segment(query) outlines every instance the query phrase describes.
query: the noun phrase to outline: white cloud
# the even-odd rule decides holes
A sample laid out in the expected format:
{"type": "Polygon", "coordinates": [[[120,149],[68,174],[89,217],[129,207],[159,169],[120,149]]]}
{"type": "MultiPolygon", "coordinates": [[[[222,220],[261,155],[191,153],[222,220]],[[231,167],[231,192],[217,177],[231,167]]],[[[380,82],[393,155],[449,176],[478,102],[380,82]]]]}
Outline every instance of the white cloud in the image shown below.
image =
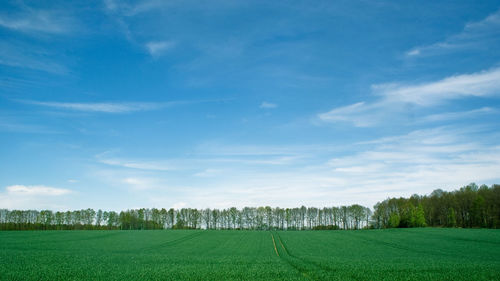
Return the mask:
{"type": "Polygon", "coordinates": [[[277,104],[266,102],[265,101],[261,103],[259,107],[262,109],[272,109],[277,107],[277,104]]]}
{"type": "Polygon", "coordinates": [[[192,158],[174,158],[156,161],[151,161],[136,159],[105,158],[101,156],[96,156],[99,162],[107,165],[131,169],[156,172],[169,172],[192,171],[194,176],[199,177],[210,177],[220,174],[222,170],[217,167],[224,167],[229,164],[233,165],[253,167],[268,166],[273,166],[292,165],[302,158],[300,155],[288,156],[239,156],[223,157],[217,156],[209,157],[198,155],[192,158]],[[205,169],[200,173],[199,169],[205,169]],[[217,168],[204,168],[206,167],[215,167],[217,168]]]}
{"type": "Polygon", "coordinates": [[[214,155],[219,157],[224,156],[293,156],[309,150],[326,150],[327,148],[323,146],[311,145],[280,146],[270,145],[263,146],[261,145],[231,145],[226,143],[214,142],[206,142],[201,144],[196,148],[196,152],[201,155],[214,155]]]}
{"type": "Polygon", "coordinates": [[[481,21],[468,23],[464,26],[462,32],[448,37],[443,41],[428,45],[416,47],[406,52],[407,57],[417,57],[438,54],[444,51],[448,51],[475,48],[490,44],[490,41],[498,40],[498,38],[500,27],[500,9],[494,13],[488,16],[481,21]]]}
{"type": "Polygon", "coordinates": [[[356,203],[372,207],[378,201],[383,200],[389,196],[409,196],[415,193],[426,194],[437,188],[451,190],[472,182],[492,184],[500,179],[497,171],[500,170],[500,147],[485,144],[473,139],[467,130],[443,127],[433,129],[419,130],[403,135],[374,140],[364,144],[356,144],[349,149],[350,153],[331,158],[324,163],[317,157],[314,165],[293,167],[284,171],[256,170],[250,171],[233,166],[222,180],[218,177],[204,178],[203,184],[195,185],[183,194],[177,195],[175,200],[181,200],[191,207],[236,207],[265,205],[287,207],[304,205],[327,206],[356,203]]]}
{"type": "Polygon", "coordinates": [[[106,9],[111,12],[117,12],[125,16],[135,16],[139,14],[151,11],[160,9],[168,6],[172,4],[171,1],[151,0],[145,0],[136,2],[132,4],[121,1],[108,0],[104,0],[104,4],[106,9]]]}
{"type": "Polygon", "coordinates": [[[54,210],[63,209],[68,209],[61,200],[60,199],[75,193],[68,189],[58,188],[39,185],[28,186],[24,185],[12,185],[6,187],[4,192],[0,192],[0,205],[2,208],[15,209],[50,209],[54,210]]]}
{"type": "Polygon", "coordinates": [[[387,149],[382,145],[334,159],[326,164],[317,163],[317,166],[305,167],[278,172],[262,170],[254,171],[245,171],[241,169],[234,169],[223,178],[217,177],[204,178],[203,183],[195,184],[184,192],[177,193],[172,200],[185,202],[185,206],[202,208],[209,207],[225,208],[229,207],[260,206],[264,205],[285,207],[308,206],[331,206],[356,203],[371,207],[377,202],[383,200],[389,196],[409,196],[415,193],[426,194],[437,188],[453,190],[471,182],[491,184],[499,180],[498,171],[500,167],[500,148],[481,146],[474,144],[451,144],[457,147],[450,149],[458,152],[443,153],[438,150],[444,148],[449,144],[435,145],[426,145],[419,141],[423,145],[414,151],[405,143],[410,139],[404,137],[392,143],[384,144],[392,147],[387,149]]]}
{"type": "Polygon", "coordinates": [[[419,84],[415,85],[395,84],[385,84],[373,86],[374,91],[384,98],[387,101],[410,103],[422,106],[431,106],[447,100],[457,99],[472,96],[480,97],[500,95],[500,68],[495,68],[470,74],[466,74],[451,76],[438,81],[419,84]]]}
{"type": "Polygon", "coordinates": [[[426,116],[420,119],[423,122],[429,122],[444,121],[460,119],[466,118],[470,118],[486,114],[490,114],[497,113],[497,110],[494,109],[489,107],[484,107],[482,108],[476,109],[468,111],[456,112],[449,112],[437,114],[434,114],[426,116]]]}
{"type": "Polygon", "coordinates": [[[58,188],[43,186],[42,185],[38,186],[13,185],[11,186],[6,187],[6,190],[8,194],[22,195],[27,195],[34,196],[32,195],[41,196],[58,196],[67,194],[71,193],[71,191],[67,189],[58,188]]]}
{"type": "Polygon", "coordinates": [[[70,32],[74,27],[74,21],[63,12],[40,10],[27,9],[20,13],[12,15],[0,15],[0,26],[22,32],[34,33],[41,32],[51,34],[62,34],[70,32]]]}
{"type": "Polygon", "coordinates": [[[471,140],[462,132],[445,128],[432,129],[415,131],[405,135],[380,140],[375,146],[354,154],[329,160],[329,164],[338,177],[356,177],[357,185],[373,186],[379,188],[398,186],[405,190],[405,194],[428,192],[432,189],[442,187],[457,188],[469,182],[492,182],[500,178],[497,172],[500,168],[500,147],[487,145],[471,140]]]}
{"type": "Polygon", "coordinates": [[[143,170],[169,171],[177,169],[174,165],[165,161],[153,161],[133,160],[129,160],[113,158],[103,158],[99,156],[97,157],[99,162],[107,165],[116,166],[127,168],[143,170]]]}
{"type": "Polygon", "coordinates": [[[414,49],[407,52],[408,57],[409,56],[416,56],[420,54],[420,50],[418,49],[414,49]]]}
{"type": "Polygon", "coordinates": [[[328,122],[336,122],[340,121],[347,122],[352,122],[354,126],[359,127],[368,127],[373,125],[378,122],[378,118],[374,118],[373,111],[378,109],[381,106],[378,104],[367,104],[363,102],[359,102],[351,105],[335,108],[325,113],[318,114],[318,118],[323,121],[328,122]]]}
{"type": "Polygon", "coordinates": [[[158,57],[162,55],[167,51],[175,47],[175,42],[171,41],[153,41],[145,44],[145,46],[150,55],[154,57],[158,57]]]}
{"type": "MultiPolygon", "coordinates": [[[[374,126],[379,124],[386,120],[396,120],[395,116],[401,116],[407,113],[407,108],[412,108],[416,110],[423,108],[427,108],[439,105],[449,101],[471,97],[479,97],[483,98],[487,97],[500,96],[500,68],[494,68],[489,70],[474,73],[451,76],[437,81],[418,84],[395,83],[376,85],[372,86],[373,92],[379,98],[371,103],[361,102],[346,106],[335,108],[327,112],[318,114],[318,119],[325,122],[349,122],[358,127],[365,127],[374,126]]],[[[439,115],[424,117],[416,122],[431,121],[436,121],[437,119],[458,118],[460,113],[439,116],[439,115]]],[[[472,115],[489,111],[483,108],[481,111],[474,111],[467,113],[461,113],[472,115]]]]}
{"type": "Polygon", "coordinates": [[[14,101],[26,104],[55,108],[66,110],[103,113],[125,113],[156,110],[175,106],[191,104],[195,103],[212,102],[217,100],[202,100],[182,101],[160,102],[101,102],[93,103],[71,102],[48,102],[28,100],[14,100],[14,101]]]}
{"type": "Polygon", "coordinates": [[[125,113],[137,111],[141,111],[152,110],[160,108],[162,104],[152,103],[78,103],[56,102],[23,101],[27,103],[35,105],[42,106],[57,108],[70,110],[91,112],[114,113],[125,113]]]}
{"type": "MultiPolygon", "coordinates": [[[[108,175],[98,174],[95,178],[108,179],[112,186],[119,188],[128,187],[130,191],[138,190],[142,196],[146,196],[152,205],[159,207],[171,206],[182,201],[185,207],[237,207],[265,205],[287,207],[304,205],[313,206],[330,206],[344,204],[359,203],[370,207],[389,196],[408,196],[415,193],[426,194],[437,188],[451,190],[472,182],[491,184],[500,181],[500,147],[493,143],[499,136],[488,128],[480,127],[459,128],[455,127],[441,127],[432,129],[417,130],[406,134],[376,139],[367,142],[351,144],[333,149],[323,145],[300,146],[283,146],[275,149],[271,146],[236,146],[216,144],[200,146],[209,158],[199,159],[180,159],[172,160],[179,169],[168,173],[158,170],[120,170],[108,171],[108,175]],[[249,164],[215,157],[219,152],[223,155],[234,155],[236,159],[245,159],[242,155],[264,159],[268,157],[295,156],[304,156],[284,169],[280,166],[271,166],[261,163],[249,164]],[[478,137],[487,133],[487,138],[478,137]]],[[[99,167],[99,173],[103,173],[103,169],[99,167]]]]}
{"type": "Polygon", "coordinates": [[[96,160],[100,163],[112,166],[130,169],[154,172],[173,172],[190,171],[192,175],[199,177],[206,177],[214,175],[224,171],[218,167],[235,166],[246,166],[250,167],[269,166],[293,165],[308,157],[306,154],[311,150],[325,152],[330,151],[333,147],[317,146],[250,146],[240,145],[236,146],[218,143],[205,143],[196,148],[190,155],[179,158],[147,159],[136,159],[128,157],[118,157],[114,156],[112,151],[101,153],[95,156],[96,160]]]}

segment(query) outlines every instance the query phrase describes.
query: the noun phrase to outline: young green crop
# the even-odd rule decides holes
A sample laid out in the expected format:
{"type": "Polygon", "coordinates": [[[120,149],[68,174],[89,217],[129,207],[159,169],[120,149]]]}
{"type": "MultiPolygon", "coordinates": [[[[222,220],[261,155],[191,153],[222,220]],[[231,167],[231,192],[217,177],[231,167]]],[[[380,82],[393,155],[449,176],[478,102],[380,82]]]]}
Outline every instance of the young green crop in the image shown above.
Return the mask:
{"type": "Polygon", "coordinates": [[[287,231],[278,232],[256,231],[59,231],[0,232],[0,280],[500,280],[500,231],[483,229],[427,229],[366,230],[362,231],[287,231]]]}

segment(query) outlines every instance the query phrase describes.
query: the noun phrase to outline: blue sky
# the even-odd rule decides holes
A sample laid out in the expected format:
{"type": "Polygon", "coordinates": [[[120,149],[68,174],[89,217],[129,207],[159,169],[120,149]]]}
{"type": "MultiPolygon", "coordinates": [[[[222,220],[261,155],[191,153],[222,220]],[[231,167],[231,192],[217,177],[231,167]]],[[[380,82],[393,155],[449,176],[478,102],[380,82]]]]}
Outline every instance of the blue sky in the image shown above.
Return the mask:
{"type": "Polygon", "coordinates": [[[102,1],[2,1],[0,14],[0,207],[7,208],[66,210],[90,207],[115,210],[140,207],[235,207],[268,205],[286,207],[305,205],[318,207],[357,203],[370,206],[388,197],[428,193],[437,188],[452,190],[472,182],[490,185],[500,180],[500,1],[315,1],[119,1],[102,1]]]}

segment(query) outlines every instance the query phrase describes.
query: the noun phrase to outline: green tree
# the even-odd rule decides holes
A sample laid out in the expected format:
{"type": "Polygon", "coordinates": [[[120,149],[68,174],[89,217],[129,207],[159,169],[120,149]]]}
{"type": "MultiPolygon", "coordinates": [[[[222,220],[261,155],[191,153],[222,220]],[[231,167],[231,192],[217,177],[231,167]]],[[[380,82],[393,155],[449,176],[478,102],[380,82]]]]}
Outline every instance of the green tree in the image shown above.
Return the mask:
{"type": "Polygon", "coordinates": [[[413,221],[412,219],[413,225],[411,226],[416,227],[425,227],[426,225],[424,210],[422,204],[419,204],[415,210],[414,209],[413,217],[413,221]]]}
{"type": "Polygon", "coordinates": [[[448,210],[447,222],[447,226],[450,227],[456,227],[456,216],[455,211],[451,206],[448,210]]]}
{"type": "Polygon", "coordinates": [[[390,214],[389,221],[389,227],[394,228],[395,228],[399,227],[400,223],[400,215],[395,212],[394,212],[390,214]]]}

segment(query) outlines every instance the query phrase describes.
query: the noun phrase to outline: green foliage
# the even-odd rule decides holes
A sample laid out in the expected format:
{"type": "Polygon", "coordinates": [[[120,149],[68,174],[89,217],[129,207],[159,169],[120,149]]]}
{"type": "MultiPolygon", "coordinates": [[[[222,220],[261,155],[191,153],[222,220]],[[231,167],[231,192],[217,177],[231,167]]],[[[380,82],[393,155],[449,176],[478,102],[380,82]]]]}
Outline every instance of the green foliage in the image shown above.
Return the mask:
{"type": "Polygon", "coordinates": [[[389,225],[392,229],[393,228],[399,227],[400,223],[400,217],[397,213],[393,212],[395,213],[391,213],[389,220],[389,225]]]}
{"type": "Polygon", "coordinates": [[[0,230],[31,230],[110,229],[133,230],[170,229],[226,229],[277,230],[334,229],[352,229],[369,228],[371,211],[367,208],[357,204],[349,206],[316,208],[312,207],[289,208],[285,209],[277,207],[246,207],[240,210],[234,207],[226,209],[208,209],[201,210],[190,208],[183,208],[179,210],[153,209],[144,208],[126,210],[119,213],[88,209],[54,213],[49,210],[38,211],[32,210],[14,210],[0,209],[0,230]]]}
{"type": "Polygon", "coordinates": [[[500,236],[497,229],[422,228],[417,229],[360,230],[356,231],[230,231],[171,230],[141,231],[52,231],[0,232],[0,280],[110,280],[264,280],[268,281],[281,280],[460,280],[499,280],[500,256],[500,236]]]}
{"type": "Polygon", "coordinates": [[[412,222],[413,222],[412,227],[424,227],[426,226],[424,210],[421,204],[419,204],[417,208],[414,210],[412,222]]]}
{"type": "Polygon", "coordinates": [[[386,228],[395,227],[396,223],[396,214],[400,217],[400,221],[397,227],[420,227],[424,226],[475,227],[500,228],[500,185],[493,185],[490,187],[483,185],[480,187],[473,183],[454,191],[448,192],[439,189],[434,191],[429,196],[423,196],[413,195],[409,198],[390,198],[376,204],[373,216],[374,227],[379,228],[386,228]]]}
{"type": "Polygon", "coordinates": [[[456,216],[455,211],[451,206],[448,210],[447,222],[447,226],[450,227],[456,227],[456,216]]]}

